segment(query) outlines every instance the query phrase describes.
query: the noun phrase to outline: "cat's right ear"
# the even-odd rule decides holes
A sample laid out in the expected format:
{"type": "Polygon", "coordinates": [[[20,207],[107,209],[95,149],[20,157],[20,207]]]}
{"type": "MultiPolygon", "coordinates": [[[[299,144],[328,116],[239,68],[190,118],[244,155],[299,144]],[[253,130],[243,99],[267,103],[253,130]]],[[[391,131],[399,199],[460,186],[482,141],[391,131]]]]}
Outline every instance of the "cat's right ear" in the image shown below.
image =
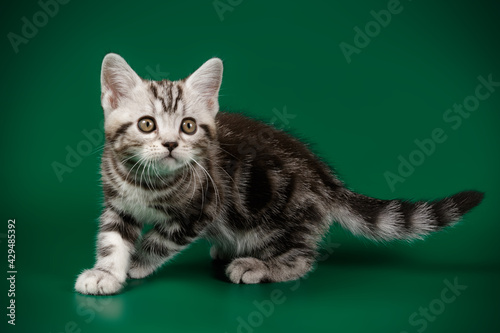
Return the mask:
{"type": "Polygon", "coordinates": [[[101,72],[101,102],[105,115],[106,116],[118,107],[121,101],[128,96],[129,96],[134,87],[141,82],[140,78],[127,63],[122,57],[117,54],[111,53],[106,55],[103,60],[101,72]]]}

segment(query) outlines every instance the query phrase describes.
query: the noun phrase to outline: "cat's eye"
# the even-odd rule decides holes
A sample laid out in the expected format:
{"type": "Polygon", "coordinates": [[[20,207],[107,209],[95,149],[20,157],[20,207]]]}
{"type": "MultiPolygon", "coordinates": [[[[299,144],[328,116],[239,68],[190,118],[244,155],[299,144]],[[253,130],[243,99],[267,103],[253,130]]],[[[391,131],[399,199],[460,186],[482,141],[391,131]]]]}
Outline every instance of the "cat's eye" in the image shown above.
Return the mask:
{"type": "Polygon", "coordinates": [[[156,128],[156,126],[153,118],[147,117],[143,117],[145,118],[141,118],[138,122],[138,128],[143,132],[148,133],[154,131],[156,128]]]}
{"type": "Polygon", "coordinates": [[[181,130],[185,133],[191,135],[192,135],[196,132],[197,126],[195,120],[191,118],[185,118],[182,122],[181,126],[181,130]]]}

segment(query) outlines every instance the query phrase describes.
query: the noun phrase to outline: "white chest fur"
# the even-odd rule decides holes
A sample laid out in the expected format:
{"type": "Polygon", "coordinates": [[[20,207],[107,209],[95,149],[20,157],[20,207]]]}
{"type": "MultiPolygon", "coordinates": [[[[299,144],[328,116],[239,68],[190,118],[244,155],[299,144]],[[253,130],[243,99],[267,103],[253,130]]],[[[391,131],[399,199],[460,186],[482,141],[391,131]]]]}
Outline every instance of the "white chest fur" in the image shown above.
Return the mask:
{"type": "Polygon", "coordinates": [[[152,207],[155,197],[158,197],[158,193],[146,190],[123,183],[119,195],[111,199],[111,204],[118,209],[128,213],[134,217],[138,221],[145,223],[156,223],[169,221],[170,217],[161,211],[152,207]]]}

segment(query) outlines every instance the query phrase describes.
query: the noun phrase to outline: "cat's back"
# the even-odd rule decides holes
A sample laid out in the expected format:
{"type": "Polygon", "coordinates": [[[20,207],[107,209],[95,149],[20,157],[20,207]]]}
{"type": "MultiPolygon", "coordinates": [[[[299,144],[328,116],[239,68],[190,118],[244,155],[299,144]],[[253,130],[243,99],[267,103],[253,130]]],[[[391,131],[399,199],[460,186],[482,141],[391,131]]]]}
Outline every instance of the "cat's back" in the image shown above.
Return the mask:
{"type": "Polygon", "coordinates": [[[284,153],[291,157],[311,158],[316,159],[315,155],[304,144],[290,135],[258,120],[252,119],[240,113],[233,113],[221,112],[217,114],[216,123],[218,135],[218,139],[224,149],[240,157],[248,155],[256,156],[280,153],[284,153]]]}
{"type": "Polygon", "coordinates": [[[221,150],[226,160],[231,160],[229,171],[241,163],[252,167],[252,173],[268,173],[274,171],[290,177],[294,175],[304,177],[303,181],[314,183],[320,182],[330,187],[341,186],[341,182],[337,180],[328,166],[324,163],[302,142],[285,132],[259,121],[238,113],[219,112],[216,118],[217,134],[221,150]]]}

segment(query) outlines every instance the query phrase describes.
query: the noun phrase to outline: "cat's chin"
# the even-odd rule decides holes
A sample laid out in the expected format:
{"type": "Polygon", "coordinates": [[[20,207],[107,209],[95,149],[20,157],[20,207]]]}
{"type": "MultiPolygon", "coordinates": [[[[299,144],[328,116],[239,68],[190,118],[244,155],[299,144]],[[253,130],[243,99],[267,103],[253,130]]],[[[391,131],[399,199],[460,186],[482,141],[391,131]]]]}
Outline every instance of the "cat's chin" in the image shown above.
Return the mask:
{"type": "Polygon", "coordinates": [[[185,166],[185,163],[173,157],[169,156],[162,159],[157,164],[157,171],[161,174],[165,175],[174,174],[185,166]]]}

